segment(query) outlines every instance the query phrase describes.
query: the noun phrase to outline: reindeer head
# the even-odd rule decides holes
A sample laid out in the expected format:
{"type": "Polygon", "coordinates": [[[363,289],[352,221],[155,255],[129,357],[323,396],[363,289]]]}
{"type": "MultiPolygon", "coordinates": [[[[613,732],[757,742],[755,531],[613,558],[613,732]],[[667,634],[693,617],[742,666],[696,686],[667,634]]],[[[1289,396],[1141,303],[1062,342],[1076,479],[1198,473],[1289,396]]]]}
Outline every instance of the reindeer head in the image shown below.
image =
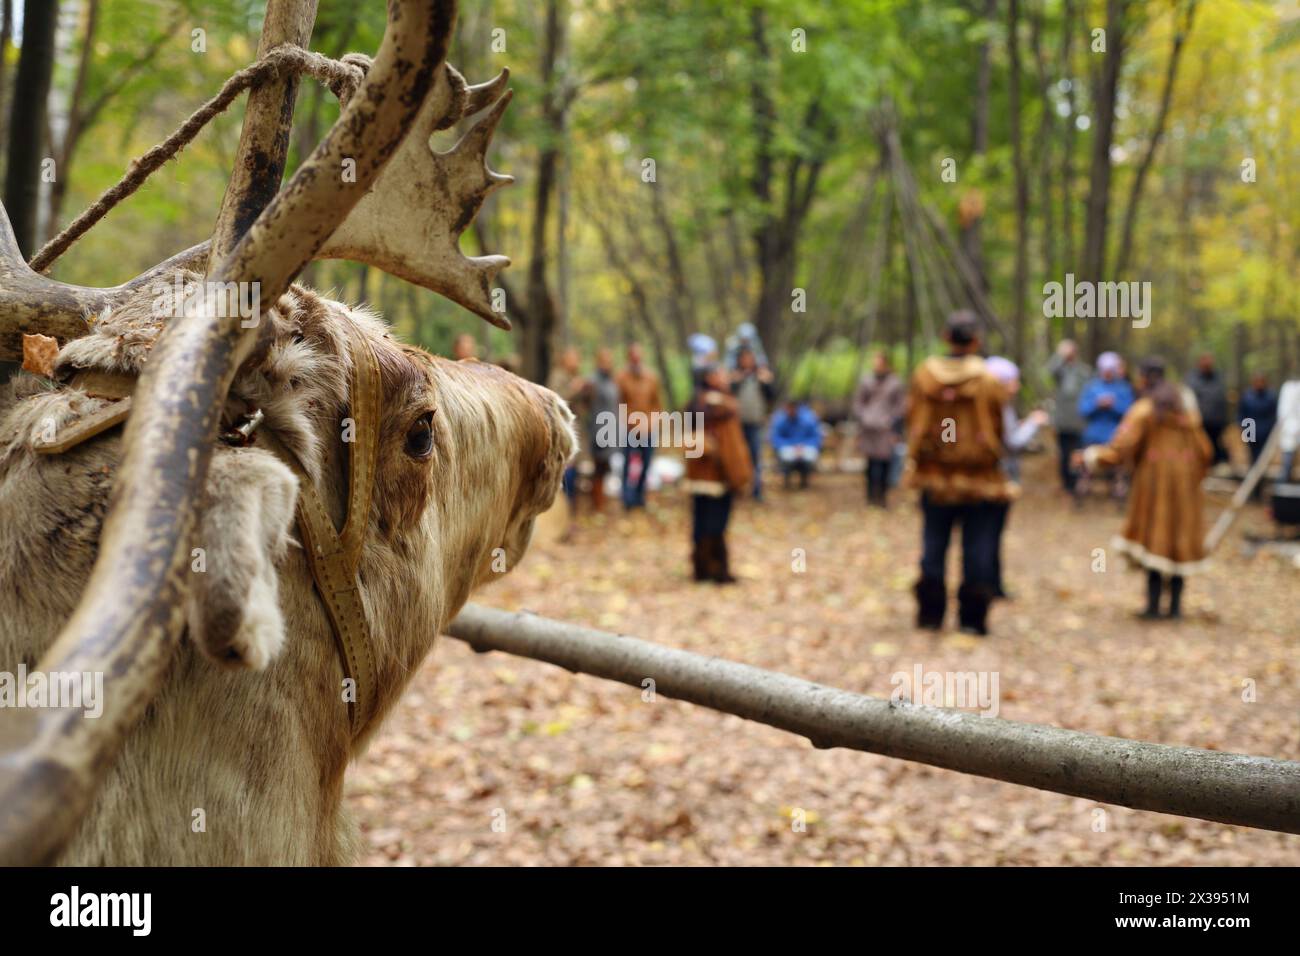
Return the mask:
{"type": "MultiPolygon", "coordinates": [[[[185,606],[188,638],[218,666],[265,669],[289,641],[328,637],[328,621],[320,601],[307,601],[290,626],[285,622],[283,578],[298,578],[298,592],[311,592],[300,548],[309,544],[294,525],[309,485],[336,528],[349,521],[350,463],[359,425],[375,428],[375,464],[361,526],[357,569],[374,672],[361,694],[378,696],[366,709],[387,707],[398,694],[442,627],[464,604],[472,588],[514,567],[528,544],[534,518],[551,505],[575,445],[571,412],[553,393],[486,363],[450,361],[395,341],[381,319],[295,286],[263,317],[270,327],[231,385],[223,416],[223,433],[256,410],[260,424],[246,440],[216,448],[194,544],[203,550],[203,573],[194,576],[185,606]],[[379,388],[373,422],[359,422],[351,372],[359,346],[374,355],[379,388]],[[317,619],[315,628],[305,627],[303,615],[317,619]]],[[[56,496],[83,507],[87,488],[66,473],[93,472],[115,464],[115,443],[109,435],[100,449],[83,446],[56,457],[39,455],[48,426],[67,427],[107,406],[111,399],[97,398],[95,382],[116,374],[131,382],[144,369],[156,339],[183,304],[176,294],[203,287],[200,274],[176,273],[140,290],[95,322],[91,333],[63,346],[53,372],[67,387],[53,390],[30,381],[18,387],[25,396],[0,418],[0,502],[20,510],[25,498],[56,496]]],[[[0,578],[13,569],[7,551],[29,552],[49,529],[33,526],[0,537],[0,578]]],[[[60,548],[93,547],[95,542],[63,539],[60,548]]]]}

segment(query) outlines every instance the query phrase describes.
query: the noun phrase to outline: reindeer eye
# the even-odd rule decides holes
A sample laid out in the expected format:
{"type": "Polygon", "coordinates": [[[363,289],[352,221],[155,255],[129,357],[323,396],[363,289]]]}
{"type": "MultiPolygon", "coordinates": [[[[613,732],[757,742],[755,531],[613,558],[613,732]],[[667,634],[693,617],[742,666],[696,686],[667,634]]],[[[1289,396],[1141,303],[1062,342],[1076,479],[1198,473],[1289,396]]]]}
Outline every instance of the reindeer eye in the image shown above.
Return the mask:
{"type": "Polygon", "coordinates": [[[419,459],[427,458],[433,452],[433,441],[432,420],[434,412],[431,410],[423,414],[415,420],[408,430],[405,440],[405,453],[412,458],[419,459]]]}

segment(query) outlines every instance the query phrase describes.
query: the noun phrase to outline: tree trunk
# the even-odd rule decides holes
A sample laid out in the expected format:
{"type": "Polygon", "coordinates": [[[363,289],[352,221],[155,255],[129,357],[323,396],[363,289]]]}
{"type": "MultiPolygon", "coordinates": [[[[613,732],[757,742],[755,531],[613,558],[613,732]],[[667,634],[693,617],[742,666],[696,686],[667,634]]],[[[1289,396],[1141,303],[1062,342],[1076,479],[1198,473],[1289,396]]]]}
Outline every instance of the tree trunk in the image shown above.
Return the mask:
{"type": "Polygon", "coordinates": [[[4,109],[7,87],[8,73],[6,68],[7,58],[7,52],[11,44],[13,27],[13,0],[3,0],[0,4],[0,144],[7,143],[8,123],[8,116],[4,109]]]}
{"type": "MultiPolygon", "coordinates": [[[[992,41],[987,37],[980,43],[976,80],[975,101],[971,119],[971,145],[972,157],[980,157],[986,154],[989,143],[989,122],[992,67],[992,41]]],[[[961,228],[959,239],[966,256],[975,269],[982,287],[987,290],[988,284],[983,255],[981,228],[982,216],[974,218],[961,228]]],[[[986,25],[991,25],[997,14],[997,0],[985,0],[982,18],[986,25]]]]}
{"type": "Polygon", "coordinates": [[[1037,154],[1037,172],[1042,220],[1042,272],[1050,278],[1057,278],[1057,259],[1055,217],[1055,203],[1052,172],[1053,135],[1057,120],[1051,97],[1052,82],[1043,45],[1044,15],[1039,9],[1032,18],[1031,39],[1041,110],[1040,124],[1036,133],[1034,150],[1037,154]]]}
{"type": "MultiPolygon", "coordinates": [[[[1073,185],[1074,172],[1073,161],[1076,133],[1076,81],[1073,68],[1073,36],[1076,25],[1075,6],[1073,0],[1064,0],[1061,34],[1061,69],[1069,84],[1066,94],[1067,112],[1062,128],[1062,155],[1061,178],[1062,224],[1064,271],[1073,272],[1078,270],[1077,251],[1075,239],[1073,185]]],[[[1075,319],[1072,315],[1064,319],[1063,337],[1074,339],[1077,333],[1075,319]]]]}
{"type": "Polygon", "coordinates": [[[1183,12],[1181,20],[1176,10],[1175,17],[1174,35],[1165,75],[1159,108],[1146,148],[1131,185],[1122,229],[1120,250],[1116,262],[1116,279],[1123,279],[1128,269],[1131,255],[1138,208],[1141,201],[1143,188],[1164,133],[1170,108],[1180,60],[1188,36],[1192,28],[1196,7],[1196,0],[1190,0],[1183,12]]]}
{"type": "Polygon", "coordinates": [[[772,361],[781,304],[778,297],[783,295],[776,281],[781,237],[775,227],[776,217],[773,209],[774,139],[778,120],[770,86],[772,56],[765,34],[766,20],[763,8],[755,5],[750,15],[751,39],[757,54],[757,62],[750,84],[750,96],[756,146],[753,172],[751,178],[751,191],[761,205],[760,222],[753,235],[760,281],[759,295],[754,314],[754,323],[772,361]]]}
{"type": "Polygon", "coordinates": [[[1021,87],[1022,75],[1018,32],[1019,24],[1019,0],[1009,0],[1007,38],[1010,67],[1009,112],[1015,186],[1015,200],[1017,228],[1012,310],[1013,355],[1016,362],[1023,364],[1025,357],[1025,300],[1028,278],[1028,207],[1029,201],[1027,176],[1023,152],[1021,121],[1021,87]]]}
{"type": "MultiPolygon", "coordinates": [[[[56,177],[49,190],[46,217],[46,237],[52,236],[58,229],[70,179],[70,162],[83,130],[82,120],[85,103],[85,92],[98,28],[99,12],[99,0],[89,0],[85,14],[85,27],[80,42],[81,49],[72,88],[67,105],[66,123],[57,143],[51,134],[50,149],[55,160],[56,177]]],[[[57,116],[52,116],[50,122],[52,130],[57,123],[57,116]]]]}
{"type": "Polygon", "coordinates": [[[675,228],[663,197],[659,183],[652,187],[652,210],[654,219],[662,237],[667,261],[670,291],[669,302],[676,332],[683,344],[687,337],[697,327],[695,302],[686,273],[675,228]]]}
{"type": "Polygon", "coordinates": [[[55,35],[58,19],[58,0],[45,0],[37,3],[24,5],[23,42],[16,77],[9,129],[11,133],[4,189],[4,201],[21,254],[28,259],[35,253],[43,142],[40,132],[46,128],[47,106],[55,55],[55,35]]]}
{"type": "Polygon", "coordinates": [[[526,294],[527,304],[521,339],[521,348],[524,377],[544,383],[549,374],[559,318],[557,304],[551,290],[548,276],[550,207],[558,186],[562,144],[566,134],[567,101],[557,72],[564,52],[566,15],[562,0],[548,0],[545,13],[545,30],[541,76],[544,91],[542,113],[547,130],[539,156],[535,183],[530,255],[526,294]]]}
{"type": "MultiPolygon", "coordinates": [[[[1115,110],[1124,49],[1124,35],[1126,0],[1107,0],[1106,49],[1102,66],[1093,91],[1093,119],[1089,190],[1087,202],[1083,259],[1081,274],[1084,281],[1103,282],[1106,266],[1106,252],[1112,178],[1111,150],[1114,136],[1115,110]]],[[[1110,340],[1113,331],[1103,326],[1102,320],[1092,319],[1089,333],[1090,353],[1095,357],[1110,340]]]]}
{"type": "MultiPolygon", "coordinates": [[[[913,273],[914,265],[904,246],[904,257],[903,270],[906,279],[904,293],[906,304],[906,361],[909,372],[915,367],[915,349],[919,308],[916,293],[916,283],[913,273]]],[[[906,233],[906,225],[900,222],[900,232],[906,233]]]]}

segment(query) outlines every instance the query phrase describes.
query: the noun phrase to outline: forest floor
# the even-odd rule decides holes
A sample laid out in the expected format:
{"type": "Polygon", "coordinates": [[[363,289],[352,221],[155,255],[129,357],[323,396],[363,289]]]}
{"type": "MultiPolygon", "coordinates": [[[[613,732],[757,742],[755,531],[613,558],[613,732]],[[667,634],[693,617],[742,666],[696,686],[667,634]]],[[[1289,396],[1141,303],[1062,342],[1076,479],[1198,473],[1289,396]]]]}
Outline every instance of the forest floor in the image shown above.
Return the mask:
{"type": "MultiPolygon", "coordinates": [[[[1245,555],[1240,531],[1268,528],[1261,509],[1251,509],[1217,552],[1211,571],[1189,581],[1184,622],[1144,624],[1132,616],[1141,603],[1142,579],[1108,549],[1105,572],[1094,571],[1095,554],[1121,526],[1120,506],[1098,497],[1077,508],[1058,494],[1047,455],[1027,461],[1028,492],[1013,510],[1005,545],[1006,579],[1015,600],[995,606],[989,639],[914,630],[913,583],[919,543],[919,514],[910,496],[897,493],[890,511],[866,510],[859,476],[823,473],[807,492],[770,487],[766,504],[744,504],[734,515],[729,541],[741,583],[723,588],[688,581],[686,500],[674,491],[656,497],[647,513],[586,516],[571,544],[541,532],[520,568],[476,596],[483,603],[545,615],[781,671],[861,693],[889,697],[897,672],[972,671],[998,673],[1001,717],[1170,744],[1300,760],[1300,661],[1296,660],[1298,570],[1273,554],[1245,555]],[[792,570],[794,548],[807,555],[804,573],[792,570]]],[[[646,703],[640,690],[504,654],[476,655],[461,642],[443,637],[362,761],[349,773],[348,802],[362,826],[367,864],[606,864],[1217,865],[1300,864],[1300,837],[1135,811],[853,751],[817,751],[804,738],[660,696],[646,703]]]]}

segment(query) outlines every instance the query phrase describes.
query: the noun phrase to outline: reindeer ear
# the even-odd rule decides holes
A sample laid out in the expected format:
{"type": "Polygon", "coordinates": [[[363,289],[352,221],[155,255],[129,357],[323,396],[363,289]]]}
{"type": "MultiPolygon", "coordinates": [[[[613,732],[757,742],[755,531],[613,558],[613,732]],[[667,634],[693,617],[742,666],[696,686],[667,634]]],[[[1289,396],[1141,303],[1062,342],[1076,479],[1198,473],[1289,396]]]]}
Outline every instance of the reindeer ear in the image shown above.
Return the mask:
{"type": "Polygon", "coordinates": [[[192,581],[185,614],[190,638],[206,656],[226,667],[264,669],[283,647],[285,636],[284,619],[280,608],[277,566],[287,550],[296,504],[298,481],[290,469],[273,455],[259,449],[222,449],[214,454],[207,482],[207,497],[191,562],[192,581]]]}

